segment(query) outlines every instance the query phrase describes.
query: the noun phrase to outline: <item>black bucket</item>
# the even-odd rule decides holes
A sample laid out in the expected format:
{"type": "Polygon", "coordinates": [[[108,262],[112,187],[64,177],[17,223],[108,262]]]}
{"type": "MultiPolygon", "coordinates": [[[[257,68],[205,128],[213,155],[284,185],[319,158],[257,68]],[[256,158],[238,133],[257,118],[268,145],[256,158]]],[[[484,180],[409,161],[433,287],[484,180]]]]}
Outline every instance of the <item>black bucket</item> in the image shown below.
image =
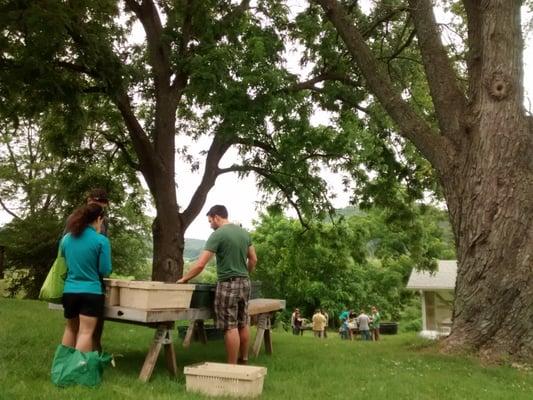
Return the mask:
{"type": "Polygon", "coordinates": [[[380,334],[390,335],[394,335],[398,333],[398,323],[396,322],[381,322],[380,325],[380,329],[379,327],[380,334]]]}

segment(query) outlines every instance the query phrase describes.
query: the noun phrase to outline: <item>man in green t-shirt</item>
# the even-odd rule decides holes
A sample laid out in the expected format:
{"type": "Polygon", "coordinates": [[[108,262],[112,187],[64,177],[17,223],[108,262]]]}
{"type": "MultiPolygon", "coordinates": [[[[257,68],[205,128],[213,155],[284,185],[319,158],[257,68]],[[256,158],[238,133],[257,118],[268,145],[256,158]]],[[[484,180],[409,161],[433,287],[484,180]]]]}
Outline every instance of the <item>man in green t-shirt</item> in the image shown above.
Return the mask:
{"type": "Polygon", "coordinates": [[[249,274],[255,268],[257,257],[249,234],[242,228],[228,221],[228,213],[226,207],[222,205],[215,205],[207,213],[208,220],[214,231],[209,237],[204,249],[195,265],[177,283],[185,283],[201,273],[211,258],[216,254],[217,274],[218,280],[215,297],[215,313],[217,321],[217,327],[225,331],[225,344],[228,363],[233,364],[239,363],[246,364],[248,357],[249,331],[249,318],[247,310],[250,293],[250,285],[249,274]]]}

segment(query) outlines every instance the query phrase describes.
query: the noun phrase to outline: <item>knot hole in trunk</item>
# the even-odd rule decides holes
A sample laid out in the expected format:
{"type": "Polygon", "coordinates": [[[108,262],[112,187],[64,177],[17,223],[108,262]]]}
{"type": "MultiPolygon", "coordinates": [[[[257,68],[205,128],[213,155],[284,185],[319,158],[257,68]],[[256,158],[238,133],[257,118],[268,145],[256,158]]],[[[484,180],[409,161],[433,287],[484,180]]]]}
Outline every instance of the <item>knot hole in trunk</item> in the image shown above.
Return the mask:
{"type": "Polygon", "coordinates": [[[500,71],[497,71],[492,74],[492,76],[486,80],[486,86],[491,97],[496,101],[500,101],[506,98],[511,94],[512,90],[512,84],[509,76],[500,71]]]}
{"type": "Polygon", "coordinates": [[[174,260],[170,258],[167,258],[165,264],[167,272],[171,273],[173,271],[177,269],[177,262],[174,260]]]}

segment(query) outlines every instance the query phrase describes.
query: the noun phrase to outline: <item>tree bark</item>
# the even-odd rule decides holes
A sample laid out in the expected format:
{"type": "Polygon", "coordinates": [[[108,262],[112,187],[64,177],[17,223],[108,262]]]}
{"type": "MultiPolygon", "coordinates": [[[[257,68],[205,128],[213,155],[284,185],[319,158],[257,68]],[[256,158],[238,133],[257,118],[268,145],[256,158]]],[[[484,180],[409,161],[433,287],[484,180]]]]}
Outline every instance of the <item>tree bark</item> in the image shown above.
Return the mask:
{"type": "Polygon", "coordinates": [[[183,259],[185,227],[178,210],[175,193],[174,177],[168,177],[160,176],[156,179],[154,199],[157,213],[152,226],[153,234],[153,259],[152,280],[168,282],[174,282],[183,275],[183,259]]]}
{"type": "Polygon", "coordinates": [[[481,76],[473,76],[470,87],[476,97],[468,117],[474,123],[468,133],[467,146],[462,149],[458,167],[451,178],[443,182],[456,238],[458,258],[458,271],[452,333],[445,343],[445,350],[473,350],[490,359],[498,359],[509,357],[533,359],[533,131],[530,118],[526,117],[523,109],[522,44],[519,2],[488,1],[481,10],[481,52],[481,76]]]}
{"type": "Polygon", "coordinates": [[[476,130],[478,136],[508,137],[503,140],[495,140],[491,146],[475,143],[472,147],[478,149],[472,157],[467,157],[464,162],[464,175],[459,174],[447,180],[444,184],[449,209],[457,243],[458,269],[452,331],[443,348],[449,350],[465,350],[479,352],[482,356],[492,359],[500,359],[509,356],[533,359],[533,180],[530,166],[516,160],[523,159],[526,152],[532,160],[531,144],[527,148],[517,140],[508,140],[512,134],[525,136],[533,134],[519,118],[514,119],[497,114],[492,117],[486,115],[476,130]]]}
{"type": "Polygon", "coordinates": [[[5,248],[4,246],[0,246],[0,279],[3,279],[4,277],[4,260],[5,248]]]}
{"type": "Polygon", "coordinates": [[[417,32],[419,47],[423,58],[439,125],[440,137],[453,137],[439,149],[435,139],[428,140],[423,129],[417,130],[411,127],[421,126],[418,115],[405,112],[407,106],[391,93],[392,85],[380,74],[376,61],[341,4],[335,0],[317,0],[339,33],[366,80],[368,87],[377,97],[399,128],[401,134],[412,141],[437,170],[446,198],[457,246],[458,266],[452,333],[443,344],[446,351],[473,351],[492,360],[515,358],[533,360],[533,124],[523,109],[522,39],[520,17],[520,1],[487,0],[482,2],[463,0],[469,20],[468,96],[450,89],[452,78],[440,73],[439,68],[449,69],[437,37],[438,33],[428,15],[428,0],[413,0],[409,1],[417,32]],[[466,104],[461,116],[454,104],[466,104]],[[437,152],[445,150],[447,157],[439,158],[437,152]],[[456,102],[450,100],[450,95],[456,97],[456,102]],[[449,80],[443,87],[442,79],[449,80]]]}

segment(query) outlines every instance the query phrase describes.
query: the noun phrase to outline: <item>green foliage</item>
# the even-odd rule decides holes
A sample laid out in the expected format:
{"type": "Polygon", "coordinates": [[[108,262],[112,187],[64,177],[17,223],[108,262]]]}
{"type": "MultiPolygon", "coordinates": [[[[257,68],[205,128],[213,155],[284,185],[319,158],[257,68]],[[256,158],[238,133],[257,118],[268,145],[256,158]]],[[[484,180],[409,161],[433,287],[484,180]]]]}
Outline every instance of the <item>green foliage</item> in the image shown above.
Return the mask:
{"type": "MultiPolygon", "coordinates": [[[[289,20],[289,9],[284,2],[275,0],[260,1],[254,7],[243,11],[232,1],[204,1],[189,5],[185,2],[163,2],[156,7],[159,14],[153,19],[163,21],[159,50],[153,51],[145,39],[135,43],[131,36],[134,23],[140,21],[134,6],[110,1],[88,1],[67,5],[58,0],[46,2],[9,2],[0,6],[0,41],[3,45],[0,74],[0,99],[5,108],[0,110],[1,115],[21,115],[31,119],[40,113],[46,114],[45,134],[55,153],[65,155],[84,141],[90,130],[96,130],[133,167],[142,170],[148,183],[153,174],[140,167],[138,159],[147,159],[154,150],[156,160],[168,154],[157,145],[166,133],[160,128],[174,119],[161,121],[163,109],[173,108],[167,115],[177,115],[175,152],[189,162],[193,170],[198,169],[204,154],[190,154],[189,141],[208,136],[216,142],[233,146],[241,157],[239,161],[219,173],[236,172],[242,175],[255,174],[268,202],[289,203],[307,216],[331,210],[325,182],[319,174],[323,161],[335,169],[340,163],[335,158],[349,158],[357,132],[350,129],[336,129],[310,124],[315,102],[297,86],[299,77],[287,71],[284,59],[293,25],[289,20]],[[128,96],[135,99],[127,130],[124,123],[125,113],[117,110],[118,99],[128,96]],[[138,133],[131,130],[132,117],[146,133],[146,143],[133,145],[138,133]],[[165,80],[183,84],[183,88],[172,87],[163,97],[160,90],[165,80]],[[168,78],[158,77],[155,64],[168,71],[168,78]]],[[[173,164],[175,156],[163,162],[173,164]]]]}
{"type": "Polygon", "coordinates": [[[431,269],[435,264],[434,259],[453,256],[453,242],[448,241],[440,226],[446,222],[445,213],[432,208],[413,206],[408,214],[397,215],[392,210],[372,209],[366,212],[345,210],[341,213],[350,216],[337,218],[333,223],[315,222],[306,230],[296,221],[274,212],[262,216],[252,237],[258,253],[258,266],[253,278],[262,281],[264,296],[287,299],[287,308],[300,307],[308,317],[317,306],[327,309],[332,317],[332,322],[344,306],[357,310],[375,305],[379,307],[385,319],[399,319],[401,310],[412,299],[412,294],[404,289],[412,268],[431,269]]]}
{"type": "Polygon", "coordinates": [[[4,278],[2,282],[2,286],[0,289],[0,296],[13,298],[15,297],[22,298],[26,297],[26,293],[25,288],[32,286],[34,278],[32,274],[30,269],[24,268],[10,268],[4,271],[4,278]]]}
{"type": "MultiPolygon", "coordinates": [[[[212,284],[217,282],[217,277],[216,264],[214,260],[211,260],[200,274],[191,280],[191,283],[208,283],[212,284]]],[[[193,262],[185,263],[184,268],[184,273],[186,273],[194,264],[195,266],[195,261],[191,261],[193,262]]]]}
{"type": "MultiPolygon", "coordinates": [[[[364,206],[379,205],[385,207],[393,207],[412,200],[423,200],[428,192],[441,197],[436,175],[429,163],[417,152],[413,145],[400,137],[390,119],[374,96],[368,92],[360,71],[351,58],[341,37],[324,15],[322,8],[312,3],[297,15],[290,31],[290,37],[305,46],[300,63],[311,69],[311,76],[325,76],[323,86],[314,85],[309,89],[309,94],[318,107],[332,113],[329,129],[338,134],[349,134],[350,146],[345,159],[336,164],[336,169],[346,172],[345,183],[353,193],[353,201],[364,206]]],[[[433,115],[433,107],[414,35],[413,23],[407,12],[401,12],[402,1],[384,1],[373,4],[370,12],[363,11],[357,2],[346,4],[351,19],[356,23],[371,49],[388,73],[396,89],[420,115],[433,115]]]]}
{"type": "MultiPolygon", "coordinates": [[[[155,18],[164,21],[160,38],[150,47],[144,39],[135,44],[130,36],[137,17],[134,6],[107,0],[86,1],[68,5],[58,0],[44,2],[9,2],[0,4],[0,42],[2,46],[0,77],[0,114],[15,126],[16,115],[29,120],[36,119],[51,152],[67,162],[55,175],[64,198],[61,206],[69,209],[81,202],[81,192],[96,183],[109,189],[114,196],[113,204],[128,204],[125,211],[131,224],[135,202],[143,197],[135,175],[137,169],[142,170],[148,183],[161,164],[174,165],[175,152],[188,161],[195,171],[206,154],[191,154],[188,143],[208,137],[220,148],[235,147],[241,159],[232,166],[212,169],[218,173],[255,174],[265,202],[271,202],[281,208],[288,204],[298,209],[301,216],[310,218],[332,212],[325,181],[320,176],[323,166],[346,175],[344,183],[362,209],[378,205],[394,211],[375,219],[415,220],[423,215],[411,212],[411,201],[424,199],[429,192],[440,196],[434,171],[411,144],[400,138],[386,113],[365,88],[360,72],[349,57],[341,38],[313,2],[293,19],[285,2],[274,0],[260,1],[244,13],[231,1],[159,2],[155,18]],[[303,44],[302,67],[309,67],[317,85],[299,82],[304,78],[287,70],[286,52],[292,44],[303,44]],[[311,117],[316,107],[332,114],[329,126],[312,124],[311,117]],[[175,123],[173,150],[160,145],[169,134],[160,127],[175,123]],[[117,106],[127,97],[134,99],[132,107],[117,106]],[[159,90],[170,82],[175,86],[159,90]]],[[[436,253],[442,254],[421,221],[401,229],[396,221],[378,233],[369,221],[353,222],[349,220],[330,225],[313,221],[305,234],[293,223],[278,223],[288,242],[276,238],[271,264],[299,265],[295,279],[286,284],[279,279],[280,286],[271,290],[290,289],[312,309],[326,292],[326,307],[338,307],[344,302],[361,305],[374,301],[369,288],[359,282],[373,282],[382,291],[405,279],[408,262],[400,259],[407,255],[415,266],[428,268],[436,253]],[[305,248],[304,258],[296,251],[305,248]],[[333,290],[325,284],[331,278],[333,290]]],[[[368,16],[356,2],[349,6],[351,17],[362,27],[368,43],[384,63],[397,88],[420,115],[432,115],[433,111],[417,48],[413,44],[413,22],[402,12],[395,13],[382,23],[373,24],[402,2],[396,0],[377,3],[368,16]]],[[[145,236],[126,240],[147,227],[141,216],[129,229],[115,217],[113,223],[129,232],[124,236],[114,230],[121,253],[117,266],[129,274],[144,274],[145,236]],[[137,251],[127,253],[131,244],[137,251]]],[[[395,303],[401,295],[392,290],[388,303],[395,303]]],[[[288,276],[285,265],[275,271],[288,276]]]]}
{"type": "Polygon", "coordinates": [[[185,260],[192,260],[196,259],[204,248],[205,242],[204,240],[197,239],[193,239],[185,238],[185,242],[184,253],[183,255],[185,260]]]}
{"type": "Polygon", "coordinates": [[[106,188],[110,195],[111,205],[109,211],[113,264],[116,271],[146,279],[150,274],[147,258],[151,256],[150,221],[143,215],[144,193],[131,169],[125,165],[123,160],[115,155],[117,149],[108,146],[100,131],[91,131],[80,141],[67,148],[64,143],[59,146],[62,150],[61,154],[54,153],[56,143],[45,134],[51,119],[45,115],[33,120],[28,120],[3,118],[1,127],[2,141],[0,145],[0,199],[3,205],[14,217],[11,222],[0,229],[0,243],[6,247],[5,260],[7,267],[29,269],[32,277],[23,283],[8,286],[11,293],[23,286],[27,297],[35,297],[57,253],[57,245],[65,227],[66,218],[74,208],[84,203],[87,190],[96,187],[106,188]]]}
{"type": "Polygon", "coordinates": [[[57,255],[57,250],[59,239],[64,228],[64,222],[57,216],[48,212],[40,212],[23,219],[15,219],[0,229],[0,244],[5,246],[5,263],[7,268],[19,269],[32,272],[30,274],[24,273],[24,277],[6,281],[6,290],[12,295],[16,294],[20,289],[24,289],[27,297],[36,298],[49,269],[57,255]]]}
{"type": "Polygon", "coordinates": [[[401,332],[420,332],[422,329],[422,321],[421,300],[419,296],[415,294],[411,300],[405,307],[401,313],[400,320],[401,321],[399,327],[401,332]]]}

